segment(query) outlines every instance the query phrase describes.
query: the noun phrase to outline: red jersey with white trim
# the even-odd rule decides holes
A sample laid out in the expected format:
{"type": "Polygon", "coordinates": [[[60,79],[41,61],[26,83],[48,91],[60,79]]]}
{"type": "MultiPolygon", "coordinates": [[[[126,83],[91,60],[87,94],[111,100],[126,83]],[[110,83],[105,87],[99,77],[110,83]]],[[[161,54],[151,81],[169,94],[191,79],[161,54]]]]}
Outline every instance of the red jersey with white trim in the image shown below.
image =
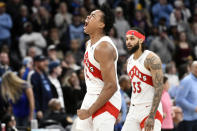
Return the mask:
{"type": "MultiPolygon", "coordinates": [[[[90,39],[87,43],[87,45],[84,57],[84,70],[85,78],[87,89],[87,93],[90,94],[100,94],[101,91],[104,85],[104,84],[101,73],[100,68],[100,64],[95,60],[94,55],[94,51],[97,46],[102,42],[105,41],[112,45],[114,47],[117,56],[115,62],[114,60],[115,68],[117,71],[117,67],[118,53],[116,47],[110,37],[106,36],[104,36],[93,45],[91,47],[91,44],[90,39]]],[[[117,94],[118,91],[119,92],[120,87],[119,86],[117,76],[117,72],[116,75],[116,81],[118,89],[117,91],[114,95],[118,95],[117,94]]]]}
{"type": "Polygon", "coordinates": [[[137,59],[133,59],[134,55],[131,55],[128,60],[127,67],[127,72],[131,81],[132,91],[131,103],[133,104],[137,104],[152,103],[154,95],[154,92],[155,90],[153,86],[152,76],[149,70],[148,71],[144,65],[144,62],[146,58],[151,52],[152,51],[145,50],[141,56],[137,59]]]}

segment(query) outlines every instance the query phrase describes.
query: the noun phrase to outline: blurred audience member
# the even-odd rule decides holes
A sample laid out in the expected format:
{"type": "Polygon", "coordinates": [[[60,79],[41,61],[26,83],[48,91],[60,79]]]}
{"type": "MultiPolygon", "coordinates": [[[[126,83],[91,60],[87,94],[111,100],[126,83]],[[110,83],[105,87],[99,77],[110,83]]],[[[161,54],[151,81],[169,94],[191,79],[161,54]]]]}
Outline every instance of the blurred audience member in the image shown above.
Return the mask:
{"type": "Polygon", "coordinates": [[[28,9],[29,8],[25,5],[21,5],[20,9],[20,13],[18,17],[16,19],[13,24],[12,35],[14,35],[15,38],[16,36],[16,40],[18,40],[20,36],[24,33],[23,26],[26,22],[30,21],[30,17],[28,9]]]}
{"type": "Polygon", "coordinates": [[[50,45],[47,50],[49,62],[54,62],[52,61],[59,62],[61,61],[57,58],[56,46],[54,45],[50,45]]]}
{"type": "Polygon", "coordinates": [[[129,77],[126,75],[122,75],[122,77],[121,75],[119,79],[120,89],[121,97],[122,101],[121,112],[121,118],[120,123],[123,124],[126,119],[126,116],[128,112],[128,108],[130,104],[130,100],[129,96],[124,92],[128,90],[131,88],[131,85],[129,77]]]}
{"type": "Polygon", "coordinates": [[[188,33],[188,39],[191,44],[192,50],[194,52],[194,56],[196,60],[197,58],[197,22],[195,23],[193,23],[191,28],[191,32],[188,33]]]}
{"type": "Polygon", "coordinates": [[[40,32],[45,38],[48,34],[48,30],[49,31],[53,24],[53,21],[51,20],[51,16],[50,14],[45,7],[39,7],[38,10],[38,12],[35,16],[33,20],[33,26],[35,31],[38,32],[40,32]]]}
{"type": "Polygon", "coordinates": [[[177,75],[177,72],[176,67],[174,62],[173,61],[167,64],[165,69],[166,73],[165,75],[168,79],[169,86],[168,93],[169,93],[171,98],[174,99],[176,96],[177,90],[178,92],[179,83],[179,79],[177,75]]]}
{"type": "Polygon", "coordinates": [[[38,119],[42,119],[45,112],[48,108],[48,103],[53,97],[52,91],[51,87],[50,82],[45,72],[46,72],[47,68],[48,68],[47,59],[45,56],[41,55],[38,55],[34,57],[35,71],[31,76],[31,79],[30,79],[32,87],[33,87],[35,103],[36,115],[38,119]]]}
{"type": "Polygon", "coordinates": [[[1,52],[0,55],[0,77],[7,71],[11,71],[11,67],[9,66],[10,62],[9,55],[7,52],[1,52]]]}
{"type": "Polygon", "coordinates": [[[71,40],[70,48],[75,60],[77,61],[75,62],[79,65],[81,65],[82,60],[83,58],[83,54],[84,54],[81,50],[81,45],[79,40],[78,39],[75,39],[71,40]]]}
{"type": "Polygon", "coordinates": [[[25,69],[25,71],[22,77],[23,80],[27,80],[28,78],[29,73],[33,70],[33,59],[32,58],[28,56],[29,57],[25,57],[23,60],[23,65],[25,69]]]}
{"type": "Polygon", "coordinates": [[[183,63],[186,63],[189,59],[189,57],[192,57],[192,53],[190,45],[188,42],[187,37],[185,32],[180,32],[179,35],[179,40],[176,46],[175,54],[175,58],[174,59],[176,63],[177,67],[183,63]]]}
{"type": "Polygon", "coordinates": [[[167,34],[167,29],[165,28],[161,29],[160,29],[159,33],[159,37],[157,37],[151,42],[150,46],[150,50],[154,52],[159,55],[159,56],[161,59],[163,64],[165,64],[171,61],[172,59],[172,53],[173,53],[175,49],[175,45],[174,44],[170,39],[167,34]]]}
{"type": "Polygon", "coordinates": [[[62,87],[63,92],[65,105],[66,111],[67,113],[72,115],[76,115],[76,112],[78,108],[80,108],[83,98],[83,94],[82,94],[80,85],[78,76],[77,75],[73,70],[68,70],[64,76],[63,76],[62,80],[62,84],[63,88],[62,87]]]}
{"type": "Polygon", "coordinates": [[[27,50],[30,46],[34,46],[35,50],[36,48],[36,53],[38,54],[42,54],[42,50],[46,47],[46,42],[44,38],[41,33],[37,32],[33,32],[32,25],[30,22],[28,22],[24,24],[25,33],[20,37],[19,42],[19,47],[21,55],[24,58],[26,56],[26,52],[27,50]]]}
{"type": "Polygon", "coordinates": [[[68,5],[64,2],[60,3],[58,12],[55,16],[54,19],[56,27],[59,29],[60,38],[64,32],[66,32],[68,25],[71,24],[72,16],[68,11],[67,6],[68,5]]]}
{"type": "Polygon", "coordinates": [[[3,119],[2,122],[3,123],[7,124],[6,125],[6,129],[5,127],[6,131],[18,131],[18,129],[16,127],[16,121],[14,116],[12,115],[6,114],[3,119]]]}
{"type": "Polygon", "coordinates": [[[123,40],[118,37],[117,31],[115,27],[111,28],[111,29],[109,33],[109,35],[112,40],[116,46],[118,51],[119,56],[126,55],[127,52],[126,51],[124,48],[124,45],[123,40]]]}
{"type": "Polygon", "coordinates": [[[72,22],[68,27],[66,34],[65,33],[63,37],[67,37],[67,41],[66,41],[69,46],[67,47],[70,47],[70,42],[71,40],[76,39],[80,40],[80,42],[81,44],[84,40],[85,39],[83,26],[84,26],[81,21],[81,17],[79,13],[75,12],[77,13],[74,13],[72,18],[72,22]]]}
{"type": "Polygon", "coordinates": [[[1,89],[3,98],[11,101],[13,108],[13,112],[16,118],[17,124],[19,126],[27,126],[29,121],[30,122],[33,118],[34,108],[34,97],[32,89],[26,82],[18,77],[15,73],[11,72],[8,72],[4,74],[2,78],[1,89]]]}
{"type": "Polygon", "coordinates": [[[39,9],[41,6],[41,0],[33,0],[33,5],[31,9],[33,14],[34,17],[36,13],[37,14],[39,9]]]}
{"type": "Polygon", "coordinates": [[[3,43],[4,44],[10,45],[11,43],[11,37],[10,39],[11,35],[10,30],[11,29],[13,24],[12,21],[12,20],[9,14],[6,13],[5,4],[4,2],[0,2],[0,47],[3,43]]]}
{"type": "Polygon", "coordinates": [[[48,105],[49,107],[49,112],[44,118],[42,121],[43,121],[43,127],[46,122],[47,124],[47,121],[52,120],[53,120],[53,123],[54,121],[56,125],[60,124],[64,129],[67,125],[72,124],[72,120],[71,117],[69,117],[66,113],[61,110],[61,101],[60,103],[59,99],[56,99],[54,98],[50,100],[48,105]]]}
{"type": "Polygon", "coordinates": [[[180,9],[176,9],[171,13],[170,18],[170,25],[173,26],[177,26],[177,30],[180,32],[184,31],[188,31],[189,30],[189,26],[187,21],[185,20],[184,19],[184,18],[180,9]]]}
{"type": "Polygon", "coordinates": [[[63,59],[62,64],[63,68],[70,69],[76,70],[74,71],[80,70],[81,67],[76,64],[76,59],[75,61],[74,56],[72,52],[68,52],[65,54],[64,61],[63,59]]]}
{"type": "MultiPolygon", "coordinates": [[[[53,61],[49,63],[49,75],[48,77],[52,85],[53,86],[55,87],[53,92],[55,92],[57,96],[54,95],[53,97],[58,98],[59,102],[60,100],[61,108],[65,109],[64,108],[64,99],[63,95],[62,88],[60,81],[59,82],[58,78],[62,73],[62,69],[60,63],[61,62],[53,61]]],[[[53,91],[53,88],[52,89],[53,91]]]]}
{"type": "Polygon", "coordinates": [[[37,54],[38,56],[38,51],[37,53],[36,48],[35,46],[30,46],[27,50],[27,56],[29,56],[33,59],[37,54]]]}
{"type": "Polygon", "coordinates": [[[148,37],[146,38],[146,42],[145,43],[148,49],[149,47],[150,49],[150,45],[154,39],[155,40],[158,36],[159,38],[159,31],[157,26],[153,26],[150,30],[150,32],[148,33],[150,33],[148,37]]]}
{"type": "Polygon", "coordinates": [[[181,107],[183,111],[183,121],[179,124],[178,131],[196,131],[197,129],[197,93],[196,87],[197,83],[197,61],[192,62],[191,73],[182,79],[180,83],[180,88],[177,94],[176,101],[177,105],[181,107]]]}
{"type": "Polygon", "coordinates": [[[116,7],[115,10],[115,21],[114,25],[117,30],[118,37],[122,39],[124,39],[127,31],[130,29],[130,25],[129,24],[125,19],[123,15],[123,9],[120,7],[116,7]]]}
{"type": "Polygon", "coordinates": [[[163,118],[162,127],[162,131],[173,131],[174,126],[173,125],[173,118],[175,114],[174,113],[172,110],[172,106],[173,106],[170,96],[168,93],[168,91],[170,87],[168,82],[168,78],[164,76],[163,83],[164,83],[163,87],[163,91],[161,99],[161,101],[163,109],[163,118]]]}
{"type": "Polygon", "coordinates": [[[166,26],[170,25],[169,24],[169,21],[170,15],[173,10],[173,8],[171,4],[167,2],[169,1],[165,0],[158,0],[158,1],[152,8],[152,12],[154,19],[154,25],[158,25],[158,23],[161,18],[165,18],[166,20],[166,26]]]}

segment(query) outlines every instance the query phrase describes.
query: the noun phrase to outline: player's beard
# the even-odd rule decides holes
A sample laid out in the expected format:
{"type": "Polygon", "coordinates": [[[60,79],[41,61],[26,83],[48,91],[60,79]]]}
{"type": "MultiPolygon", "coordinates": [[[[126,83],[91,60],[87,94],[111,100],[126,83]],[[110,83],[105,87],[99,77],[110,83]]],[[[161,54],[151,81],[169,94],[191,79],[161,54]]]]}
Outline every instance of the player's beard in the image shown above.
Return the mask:
{"type": "Polygon", "coordinates": [[[128,52],[131,54],[135,53],[139,48],[139,42],[128,52]]]}

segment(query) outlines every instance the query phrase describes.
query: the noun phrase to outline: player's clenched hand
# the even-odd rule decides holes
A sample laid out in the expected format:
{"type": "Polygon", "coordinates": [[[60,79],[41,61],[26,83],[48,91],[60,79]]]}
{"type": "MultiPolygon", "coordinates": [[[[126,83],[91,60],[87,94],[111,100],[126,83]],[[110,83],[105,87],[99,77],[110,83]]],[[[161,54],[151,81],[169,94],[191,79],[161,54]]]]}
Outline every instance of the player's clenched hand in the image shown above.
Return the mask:
{"type": "Polygon", "coordinates": [[[84,109],[79,109],[81,110],[77,110],[77,114],[80,119],[83,120],[89,118],[91,115],[89,111],[84,109]]]}
{"type": "Polygon", "coordinates": [[[145,131],[153,131],[154,127],[154,118],[152,117],[148,117],[146,121],[145,122],[145,128],[144,126],[145,131]]]}

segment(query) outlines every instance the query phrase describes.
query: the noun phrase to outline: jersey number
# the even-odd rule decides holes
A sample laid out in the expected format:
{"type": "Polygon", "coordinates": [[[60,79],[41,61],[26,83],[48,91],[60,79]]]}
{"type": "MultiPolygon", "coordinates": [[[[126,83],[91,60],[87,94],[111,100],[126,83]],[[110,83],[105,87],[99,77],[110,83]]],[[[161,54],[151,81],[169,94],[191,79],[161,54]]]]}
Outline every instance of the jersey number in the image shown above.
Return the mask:
{"type": "Polygon", "coordinates": [[[141,91],[141,85],[140,87],[141,82],[133,82],[133,93],[140,93],[141,91]]]}

